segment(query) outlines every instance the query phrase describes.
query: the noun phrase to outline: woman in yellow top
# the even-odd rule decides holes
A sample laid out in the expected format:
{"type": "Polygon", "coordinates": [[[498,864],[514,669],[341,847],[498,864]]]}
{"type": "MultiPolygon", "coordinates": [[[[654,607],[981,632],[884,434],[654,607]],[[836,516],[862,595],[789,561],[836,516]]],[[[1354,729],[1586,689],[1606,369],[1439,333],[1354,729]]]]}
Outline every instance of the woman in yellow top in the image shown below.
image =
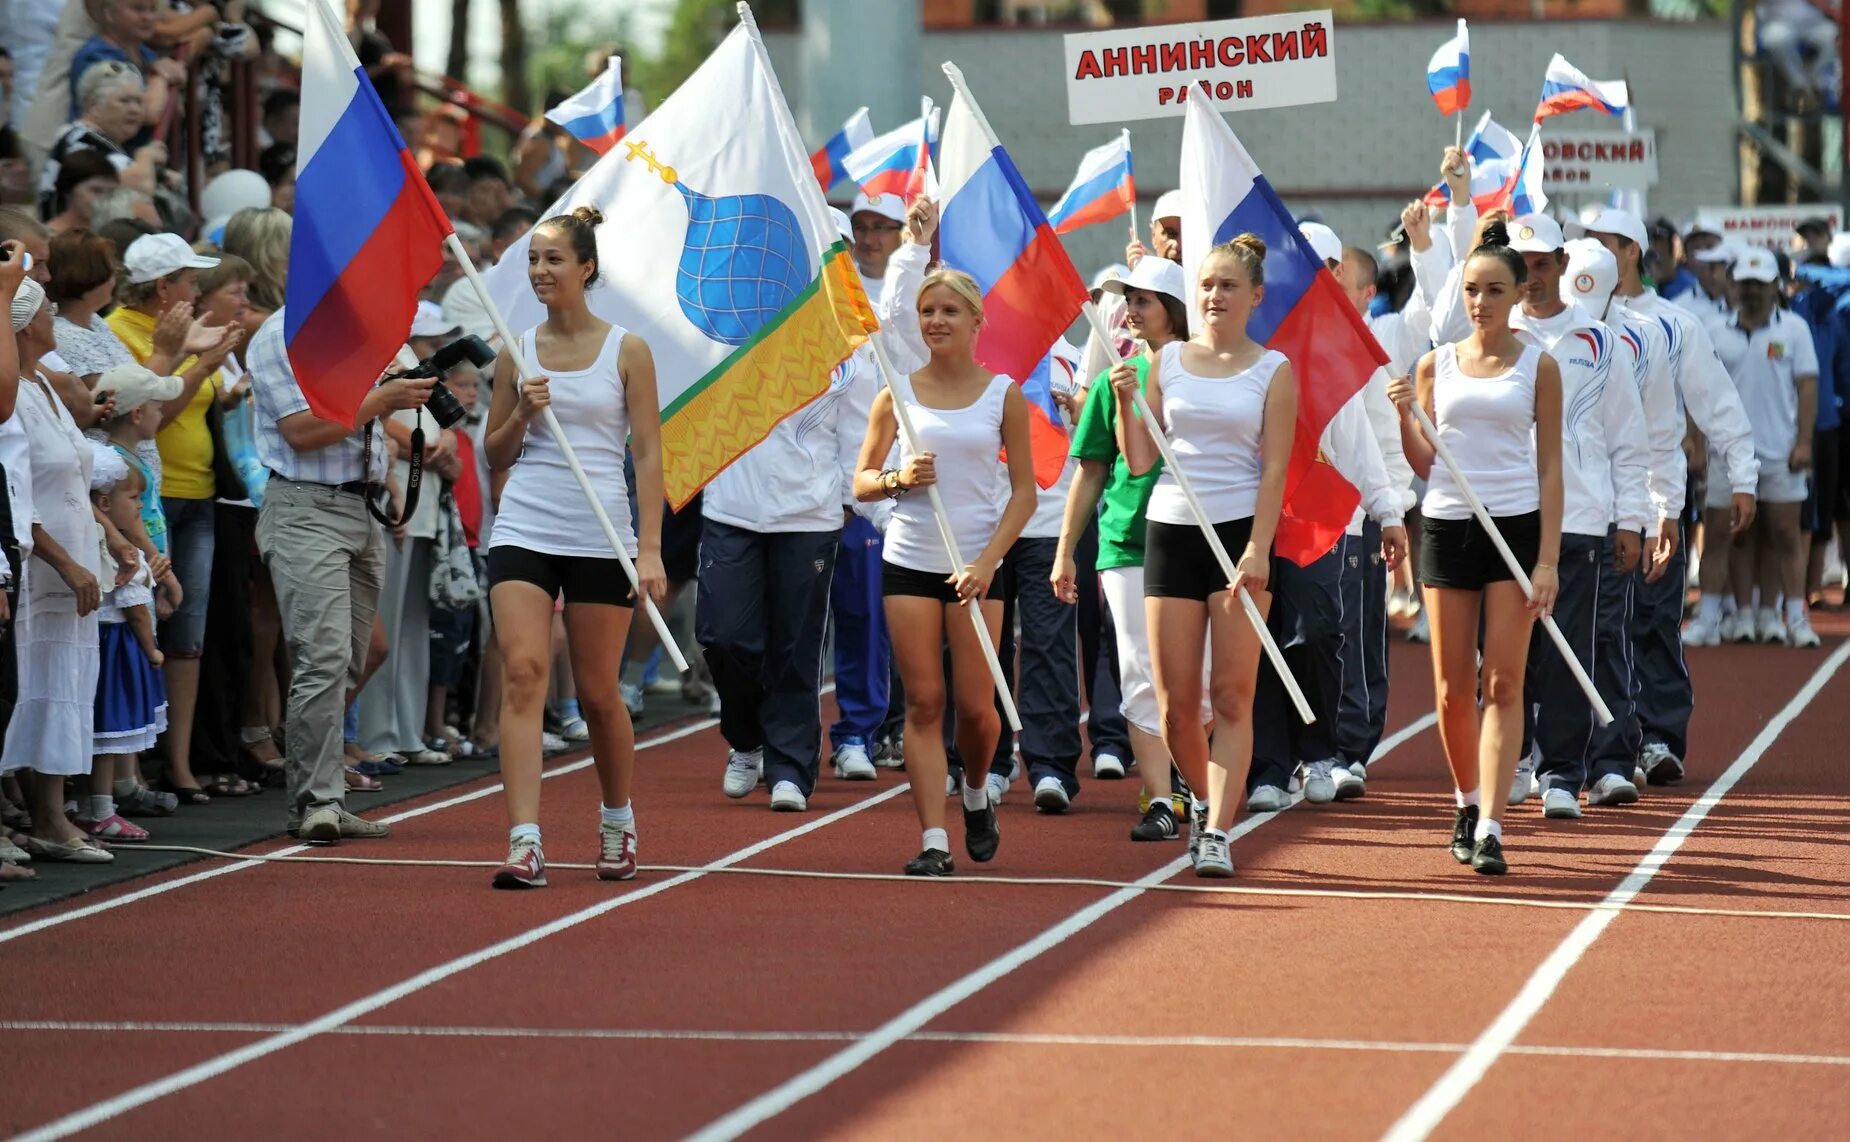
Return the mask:
{"type": "Polygon", "coordinates": [[[215,329],[193,322],[193,308],[200,294],[195,271],[217,266],[217,259],[199,256],[177,235],[163,233],[139,237],[123,254],[116,309],[107,322],[140,363],[159,375],[178,375],[184,383],[180,396],[162,406],[162,427],[156,441],[161,459],[160,492],[168,527],[169,556],[183,592],[180,607],[162,624],[160,638],[166,659],[164,671],[170,704],[166,788],[185,801],[199,804],[209,799],[191,772],[190,750],[214,549],[215,508],[214,444],[207,418],[209,405],[220,394],[217,371],[243,334],[236,325],[215,329]]]}

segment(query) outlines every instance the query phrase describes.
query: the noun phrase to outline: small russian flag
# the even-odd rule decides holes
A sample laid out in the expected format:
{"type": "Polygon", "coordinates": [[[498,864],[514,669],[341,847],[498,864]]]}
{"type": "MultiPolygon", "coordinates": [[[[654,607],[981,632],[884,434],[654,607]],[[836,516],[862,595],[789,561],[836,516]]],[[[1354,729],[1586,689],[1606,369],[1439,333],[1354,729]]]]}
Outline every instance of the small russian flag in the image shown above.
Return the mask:
{"type": "Polygon", "coordinates": [[[1468,32],[1466,20],[1458,19],[1456,36],[1440,46],[1429,61],[1427,77],[1429,90],[1442,114],[1449,116],[1456,114],[1469,106],[1471,97],[1468,32]]]}
{"type": "Polygon", "coordinates": [[[848,176],[842,162],[851,152],[870,143],[874,139],[868,107],[861,107],[848,119],[840,130],[811,155],[812,167],[825,195],[848,176]]]}
{"type": "Polygon", "coordinates": [[[908,205],[921,196],[937,198],[937,184],[930,165],[930,143],[937,138],[938,116],[929,99],[924,99],[920,118],[882,135],[846,155],[842,161],[844,172],[871,198],[886,194],[900,195],[908,205]]]}
{"type": "Polygon", "coordinates": [[[1594,108],[1614,117],[1623,116],[1629,105],[1628,85],[1622,81],[1593,81],[1566,61],[1558,52],[1552,58],[1546,70],[1543,89],[1535,114],[1536,123],[1549,116],[1568,113],[1585,108],[1594,108]]]}
{"type": "Polygon", "coordinates": [[[1532,127],[1531,135],[1523,147],[1515,169],[1494,204],[1507,209],[1514,218],[1545,211],[1549,201],[1543,189],[1544,165],[1540,134],[1541,128],[1539,122],[1532,127]]]}
{"type": "Polygon", "coordinates": [[[1111,143],[1090,150],[1082,159],[1073,183],[1048,214],[1048,220],[1056,234],[1065,234],[1091,224],[1107,221],[1130,212],[1135,201],[1135,192],[1131,152],[1127,130],[1111,143]]]}
{"type": "Polygon", "coordinates": [[[589,86],[545,113],[545,118],[561,127],[599,155],[609,152],[624,137],[626,129],[621,57],[611,56],[605,71],[589,86]]]}
{"type": "MultiPolygon", "coordinates": [[[[1495,121],[1490,112],[1486,111],[1471,134],[1467,137],[1464,148],[1472,163],[1472,200],[1481,214],[1491,209],[1507,184],[1521,154],[1523,142],[1495,121]]],[[[1424,199],[1429,206],[1442,207],[1450,204],[1450,188],[1442,182],[1434,186],[1424,199]]]]}

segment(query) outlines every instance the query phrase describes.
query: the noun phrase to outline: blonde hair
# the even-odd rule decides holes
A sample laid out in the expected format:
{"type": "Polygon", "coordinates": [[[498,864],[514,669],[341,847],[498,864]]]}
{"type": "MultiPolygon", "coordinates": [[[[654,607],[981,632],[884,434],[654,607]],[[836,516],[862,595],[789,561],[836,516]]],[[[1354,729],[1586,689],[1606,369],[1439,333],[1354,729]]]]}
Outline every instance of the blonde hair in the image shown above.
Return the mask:
{"type": "Polygon", "coordinates": [[[1267,248],[1263,240],[1253,233],[1242,233],[1229,241],[1215,245],[1209,251],[1210,258],[1218,255],[1228,257],[1246,270],[1251,286],[1262,286],[1264,282],[1264,264],[1267,248]]]}
{"type": "Polygon", "coordinates": [[[272,312],[283,307],[293,220],[287,212],[271,207],[241,210],[234,214],[225,225],[222,246],[226,252],[241,258],[250,265],[249,300],[254,307],[272,312]]]}
{"type": "Polygon", "coordinates": [[[970,306],[980,325],[984,315],[983,301],[981,288],[972,276],[965,272],[940,265],[928,273],[924,279],[918,295],[921,301],[926,291],[935,286],[941,286],[951,291],[970,306]]]}

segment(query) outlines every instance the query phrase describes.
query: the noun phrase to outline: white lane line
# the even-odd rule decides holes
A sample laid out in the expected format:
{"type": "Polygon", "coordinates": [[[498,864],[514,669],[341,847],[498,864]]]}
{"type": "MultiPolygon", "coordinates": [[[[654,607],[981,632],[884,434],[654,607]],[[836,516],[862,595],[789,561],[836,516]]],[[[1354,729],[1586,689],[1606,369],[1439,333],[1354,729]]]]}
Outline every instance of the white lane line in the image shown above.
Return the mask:
{"type": "Polygon", "coordinates": [[[704,866],[702,871],[690,872],[616,896],[437,966],[339,1008],[312,1021],[275,1034],[98,1103],[17,1136],[17,1142],[49,1142],[96,1126],[128,1111],[186,1089],[301,1042],[323,1034],[444,980],[604,915],[704,877],[706,870],[729,867],[906,793],[910,784],[902,782],[873,796],[799,826],[737,850],[704,866]]]}
{"type": "MultiPolygon", "coordinates": [[[[1145,1036],[1071,1033],[917,1031],[905,1037],[905,1042],[943,1044],[1151,1049],[1283,1050],[1459,1054],[1469,1047],[1466,1043],[1198,1035],[1145,1036]]],[[[731,1030],[632,1028],[551,1028],[351,1024],[324,1032],[332,1036],[369,1037],[622,1041],[641,1042],[793,1043],[854,1042],[867,1037],[865,1032],[817,1030],[731,1030]]],[[[1850,1067],[1850,1055],[1574,1046],[1515,1045],[1506,1053],[1525,1056],[1850,1067]]],[[[189,1034],[273,1034],[295,1030],[299,1024],[239,1022],[137,1022],[0,1020],[0,1030],[8,1033],[189,1034]]]]}
{"type": "MultiPolygon", "coordinates": [[[[159,883],[94,904],[51,915],[0,931],[0,944],[168,893],[177,889],[262,865],[264,861],[252,860],[219,866],[159,883]]],[[[498,781],[478,789],[380,818],[383,823],[396,824],[487,797],[502,791],[505,786],[498,781]]],[[[718,719],[706,718],[638,743],[635,748],[642,750],[674,742],[718,725],[718,719]]],[[[546,771],[542,778],[549,779],[579,771],[593,764],[593,759],[587,757],[546,771]]],[[[313,850],[319,846],[295,844],[266,855],[285,856],[313,850]]]]}
{"type": "Polygon", "coordinates": [[[1458,1106],[1554,994],[1564,977],[1615,919],[1620,908],[1641,893],[1724,796],[1758,763],[1779,736],[1811,703],[1850,657],[1850,641],[1839,645],[1779,713],[1775,715],[1730,766],[1661,837],[1603,902],[1607,907],[1587,914],[1535,970],[1516,996],[1441,1077],[1400,1118],[1384,1136],[1387,1142],[1417,1142],[1426,1138],[1458,1106]]]}
{"type": "MultiPolygon", "coordinates": [[[[922,1030],[932,1020],[1026,964],[1057,947],[1076,934],[1190,866],[1186,853],[1128,886],[1102,898],[912,1006],[860,1040],[721,1117],[688,1137],[699,1142],[712,1142],[735,1138],[779,1115],[797,1103],[822,1090],[902,1040],[922,1030]]],[[[1376,761],[1436,722],[1436,714],[1429,714],[1382,741],[1371,761],[1376,761]]],[[[1229,832],[1229,840],[1239,839],[1279,816],[1278,812],[1249,817],[1229,832]]]]}

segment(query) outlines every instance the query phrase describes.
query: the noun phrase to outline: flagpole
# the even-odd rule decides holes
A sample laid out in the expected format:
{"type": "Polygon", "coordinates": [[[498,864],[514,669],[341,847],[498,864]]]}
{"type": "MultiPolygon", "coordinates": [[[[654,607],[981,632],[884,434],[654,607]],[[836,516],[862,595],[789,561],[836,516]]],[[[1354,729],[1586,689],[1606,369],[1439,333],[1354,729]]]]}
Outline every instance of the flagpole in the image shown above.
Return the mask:
{"type": "MultiPolygon", "coordinates": [[[[1487,534],[1516,581],[1527,597],[1534,598],[1534,588],[1528,575],[1517,559],[1440,435],[1421,403],[1415,400],[1412,405],[1422,430],[1449,471],[1476,518],[1487,534]]],[[[1544,615],[1541,622],[1588,700],[1602,726],[1612,724],[1613,715],[1583,668],[1551,615],[1544,615]]]]}
{"type": "MultiPolygon", "coordinates": [[[[974,626],[1010,729],[1019,734],[1022,726],[1007,680],[981,609],[981,599],[974,599],[966,607],[974,626]]],[[[908,449],[916,456],[924,450],[905,401],[897,386],[895,369],[885,351],[878,333],[870,333],[868,339],[873,348],[888,392],[892,400],[898,427],[908,449]]],[[[945,548],[955,569],[961,569],[965,564],[938,486],[934,483],[925,488],[945,548]]]]}
{"type": "Polygon", "coordinates": [[[1463,150],[1463,116],[1466,109],[1462,106],[1454,113],[1455,127],[1455,148],[1463,150]]]}
{"type": "MultiPolygon", "coordinates": [[[[542,408],[543,420],[588,502],[599,525],[621,564],[659,637],[663,648],[679,671],[688,672],[689,665],[654,601],[642,588],[636,566],[625,547],[551,407],[542,408]]],[[[444,239],[491,319],[502,342],[502,351],[510,356],[522,383],[538,375],[519,347],[519,343],[506,324],[505,318],[476,269],[468,252],[453,231],[444,239]]]]}
{"type": "MultiPolygon", "coordinates": [[[[1132,181],[1132,194],[1130,200],[1130,216],[1129,227],[1131,240],[1135,242],[1138,238],[1137,211],[1134,174],[1133,170],[1132,181]]],[[[1130,153],[1130,140],[1128,128],[1124,128],[1121,133],[1122,141],[1127,157],[1130,153]]]]}

